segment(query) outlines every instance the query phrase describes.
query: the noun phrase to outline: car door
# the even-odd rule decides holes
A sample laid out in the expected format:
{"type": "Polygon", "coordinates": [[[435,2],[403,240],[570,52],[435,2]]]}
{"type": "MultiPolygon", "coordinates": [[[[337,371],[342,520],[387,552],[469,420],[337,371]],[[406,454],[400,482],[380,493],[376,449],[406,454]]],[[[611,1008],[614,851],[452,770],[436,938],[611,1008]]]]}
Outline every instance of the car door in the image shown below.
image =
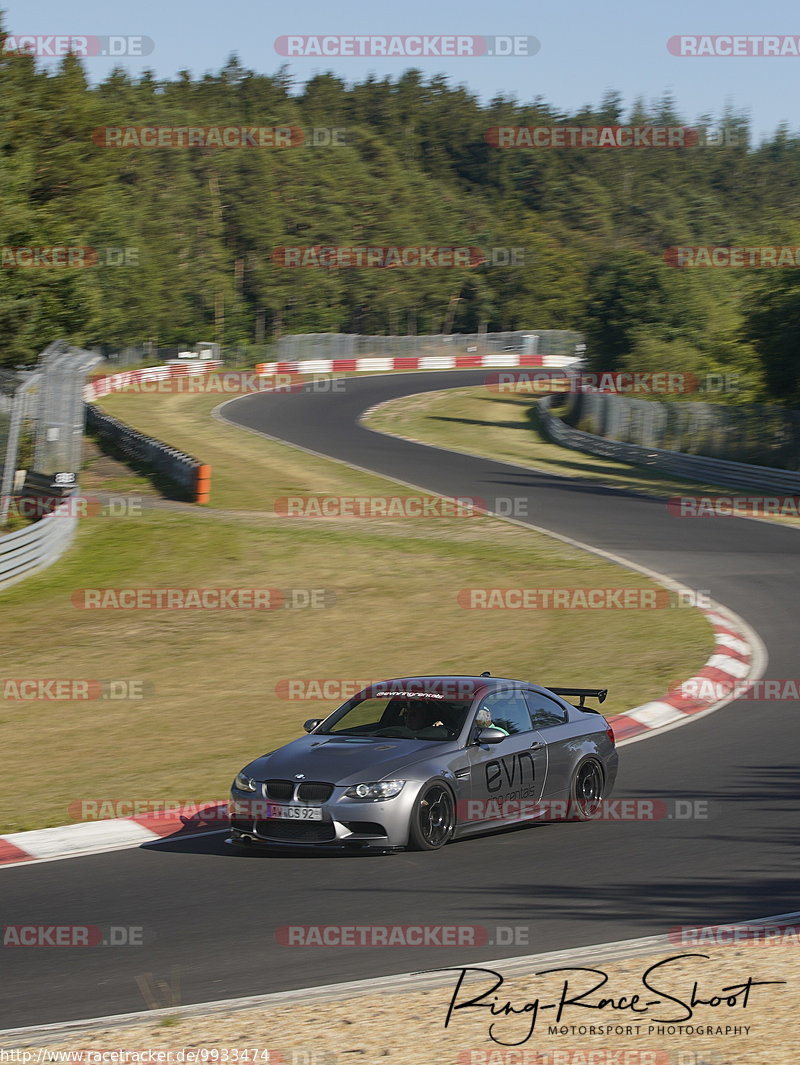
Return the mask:
{"type": "Polygon", "coordinates": [[[548,800],[564,798],[568,792],[572,770],[576,757],[575,743],[583,734],[580,721],[572,721],[568,708],[555,698],[538,691],[526,689],[524,693],[529,707],[532,725],[546,745],[548,764],[548,777],[544,798],[548,800]]]}
{"type": "Polygon", "coordinates": [[[498,744],[471,745],[468,749],[471,763],[470,782],[469,822],[477,823],[512,823],[535,815],[535,806],[543,792],[548,770],[547,747],[539,733],[533,728],[527,703],[522,689],[507,689],[493,692],[483,697],[476,708],[488,710],[493,723],[510,734],[498,744]]]}

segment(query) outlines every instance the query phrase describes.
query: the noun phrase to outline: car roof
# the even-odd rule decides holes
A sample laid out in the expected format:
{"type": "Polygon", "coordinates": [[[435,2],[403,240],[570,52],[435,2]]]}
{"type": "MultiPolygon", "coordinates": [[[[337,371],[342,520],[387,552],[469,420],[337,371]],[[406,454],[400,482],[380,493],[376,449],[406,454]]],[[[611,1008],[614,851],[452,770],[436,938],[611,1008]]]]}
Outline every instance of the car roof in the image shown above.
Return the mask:
{"type": "Polygon", "coordinates": [[[415,688],[424,693],[425,690],[435,690],[438,686],[458,692],[460,698],[473,697],[479,690],[484,692],[511,687],[527,688],[552,694],[547,688],[532,682],[509,678],[478,675],[419,675],[393,679],[370,685],[372,693],[391,690],[399,693],[405,688],[404,694],[415,695],[420,693],[415,688]]]}

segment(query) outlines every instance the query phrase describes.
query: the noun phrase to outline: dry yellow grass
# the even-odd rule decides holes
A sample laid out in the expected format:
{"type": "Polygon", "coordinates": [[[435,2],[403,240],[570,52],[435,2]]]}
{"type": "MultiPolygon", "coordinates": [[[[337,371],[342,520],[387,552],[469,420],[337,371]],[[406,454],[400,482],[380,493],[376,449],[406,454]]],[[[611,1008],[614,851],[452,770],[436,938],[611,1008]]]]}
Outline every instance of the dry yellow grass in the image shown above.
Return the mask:
{"type": "Polygon", "coordinates": [[[216,505],[236,507],[237,512],[145,510],[140,517],[86,518],[75,546],[55,566],[4,593],[0,629],[1,678],[120,678],[144,683],[148,697],[137,701],[24,702],[0,699],[0,740],[7,751],[47,752],[48,788],[30,790],[21,779],[27,757],[0,778],[1,830],[10,831],[66,823],[71,802],[86,798],[187,801],[225,798],[232,775],[249,759],[300,734],[302,720],[334,708],[321,701],[286,701],[275,690],[284,678],[372,678],[443,672],[470,673],[483,671],[541,681],[609,686],[609,716],[656,697],[700,667],[713,647],[710,626],[694,610],[467,610],[458,605],[458,590],[470,587],[652,587],[647,579],[539,534],[491,518],[351,519],[333,521],[279,518],[272,509],[276,497],[296,493],[389,494],[399,490],[392,483],[263,439],[208,418],[216,397],[201,396],[117,397],[108,405],[130,422],[214,464],[216,505]],[[325,588],[336,596],[329,608],[271,611],[87,611],[73,607],[72,592],[83,587],[220,587],[325,588]],[[254,487],[243,500],[243,482],[254,487]]]}

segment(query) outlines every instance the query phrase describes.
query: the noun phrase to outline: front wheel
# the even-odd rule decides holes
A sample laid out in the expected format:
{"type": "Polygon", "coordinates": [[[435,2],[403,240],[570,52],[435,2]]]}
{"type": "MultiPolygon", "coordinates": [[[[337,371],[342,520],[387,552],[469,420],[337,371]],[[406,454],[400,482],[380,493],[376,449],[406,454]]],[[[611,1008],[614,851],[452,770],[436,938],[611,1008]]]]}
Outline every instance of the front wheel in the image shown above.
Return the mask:
{"type": "Polygon", "coordinates": [[[569,801],[569,819],[580,821],[592,820],[598,815],[603,798],[604,778],[602,769],[598,762],[592,759],[587,759],[578,766],[574,772],[570,788],[569,801]]]}
{"type": "Polygon", "coordinates": [[[452,794],[446,786],[437,783],[424,786],[415,802],[411,815],[408,846],[410,850],[436,850],[445,845],[452,837],[455,826],[455,807],[452,794]]]}

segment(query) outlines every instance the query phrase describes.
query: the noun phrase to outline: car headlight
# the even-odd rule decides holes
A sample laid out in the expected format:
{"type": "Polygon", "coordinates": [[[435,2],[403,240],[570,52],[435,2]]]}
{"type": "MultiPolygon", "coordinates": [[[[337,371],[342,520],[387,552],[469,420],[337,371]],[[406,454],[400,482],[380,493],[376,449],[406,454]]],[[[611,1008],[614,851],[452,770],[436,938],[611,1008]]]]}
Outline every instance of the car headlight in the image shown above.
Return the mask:
{"type": "Polygon", "coordinates": [[[367,801],[383,800],[392,798],[399,794],[405,784],[405,780],[390,780],[377,782],[361,783],[347,789],[345,796],[351,798],[367,801]]]}
{"type": "Polygon", "coordinates": [[[235,777],[234,786],[237,790],[248,792],[255,792],[257,789],[256,781],[248,776],[242,771],[235,777]]]}

